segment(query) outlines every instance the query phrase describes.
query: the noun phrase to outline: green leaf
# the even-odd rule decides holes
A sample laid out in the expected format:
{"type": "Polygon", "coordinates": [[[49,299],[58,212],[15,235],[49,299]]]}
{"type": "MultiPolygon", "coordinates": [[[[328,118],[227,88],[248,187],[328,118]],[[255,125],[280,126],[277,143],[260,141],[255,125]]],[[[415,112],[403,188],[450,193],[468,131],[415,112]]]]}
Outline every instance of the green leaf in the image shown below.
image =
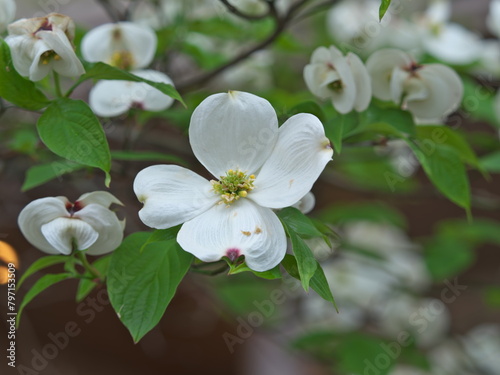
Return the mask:
{"type": "Polygon", "coordinates": [[[15,69],[12,63],[9,46],[5,42],[4,40],[0,39],[0,97],[22,108],[30,110],[39,110],[47,106],[50,102],[42,92],[36,88],[35,84],[19,75],[15,69]]]}
{"type": "Polygon", "coordinates": [[[46,256],[39,259],[32,263],[30,267],[24,272],[22,276],[17,283],[16,288],[19,289],[24,282],[28,277],[41,270],[56,264],[64,263],[68,261],[69,257],[65,255],[53,255],[49,256],[46,256]]]}
{"type": "Polygon", "coordinates": [[[391,3],[391,0],[382,0],[381,4],[379,8],[379,20],[381,21],[388,9],[391,3]]]}
{"type": "Polygon", "coordinates": [[[427,267],[435,281],[440,281],[455,275],[464,270],[471,265],[475,258],[473,250],[469,244],[455,237],[445,236],[438,236],[433,239],[426,245],[424,257],[427,267]]]}
{"type": "MultiPolygon", "coordinates": [[[[313,276],[310,281],[310,285],[312,289],[318,293],[318,295],[327,301],[332,303],[337,310],[337,307],[335,303],[334,298],[328,285],[328,283],[320,264],[316,261],[317,265],[316,270],[313,276]]],[[[298,265],[296,258],[292,255],[286,254],[281,264],[290,275],[296,279],[301,280],[301,277],[299,272],[298,265]]]]}
{"type": "Polygon", "coordinates": [[[325,124],[325,131],[326,135],[331,141],[336,152],[340,154],[342,150],[342,141],[345,137],[353,132],[359,124],[360,122],[358,113],[353,111],[347,114],[343,115],[338,114],[332,117],[328,118],[325,124]]]}
{"type": "Polygon", "coordinates": [[[489,306],[495,308],[500,308],[500,287],[489,287],[485,289],[484,293],[484,297],[485,301],[488,305],[489,306]]]}
{"type": "Polygon", "coordinates": [[[472,222],[468,222],[463,220],[452,220],[439,223],[438,232],[441,235],[457,238],[468,243],[472,246],[477,246],[486,243],[490,243],[500,245],[500,224],[499,222],[486,219],[476,219],[472,222]]]}
{"type": "Polygon", "coordinates": [[[142,246],[148,241],[150,233],[138,232],[127,237],[119,247],[113,252],[107,279],[109,295],[111,303],[121,321],[125,325],[132,335],[134,342],[137,342],[159,322],[174,295],[179,284],[182,280],[189,268],[193,259],[192,255],[182,250],[175,240],[149,243],[141,253],[142,246]]]}
{"type": "Polygon", "coordinates": [[[478,159],[475,153],[467,142],[459,133],[448,127],[440,125],[435,126],[431,125],[417,126],[417,136],[420,141],[429,143],[430,142],[438,144],[445,144],[455,149],[462,160],[466,163],[477,168],[480,168],[478,159]]]}
{"type": "Polygon", "coordinates": [[[290,239],[292,244],[292,248],[295,255],[297,264],[298,272],[303,287],[305,291],[308,291],[310,281],[316,271],[318,263],[314,257],[312,251],[307,245],[302,238],[301,238],[282,220],[283,225],[290,239]]]}
{"type": "Polygon", "coordinates": [[[315,115],[323,124],[325,121],[325,114],[323,110],[316,102],[312,101],[308,101],[296,105],[290,109],[289,113],[288,113],[290,116],[301,113],[309,113],[315,115]]]}
{"type": "Polygon", "coordinates": [[[496,173],[500,173],[500,150],[482,157],[479,162],[479,164],[481,168],[489,172],[496,173]]]}
{"type": "Polygon", "coordinates": [[[277,212],[279,218],[293,231],[303,238],[322,237],[323,233],[318,230],[318,229],[311,219],[305,215],[296,208],[292,207],[287,207],[277,212]]]}
{"type": "Polygon", "coordinates": [[[180,229],[182,225],[179,225],[174,227],[166,229],[159,229],[154,231],[147,240],[142,246],[141,249],[141,253],[147,245],[154,242],[159,242],[166,241],[175,240],[180,229]]]}
{"type": "MultiPolygon", "coordinates": [[[[87,296],[98,284],[91,279],[91,275],[88,271],[86,274],[89,278],[81,279],[78,288],[76,296],[76,301],[80,302],[87,297],[87,296]]],[[[91,265],[102,275],[107,275],[108,270],[111,258],[111,254],[106,256],[98,259],[91,265]]]]}
{"type": "Polygon", "coordinates": [[[244,272],[250,272],[257,276],[258,277],[265,279],[271,280],[276,279],[281,279],[282,277],[279,265],[270,270],[262,272],[258,272],[251,269],[245,264],[247,263],[242,263],[236,266],[235,266],[231,264],[230,267],[230,271],[227,273],[230,275],[236,274],[244,272]]]}
{"type": "Polygon", "coordinates": [[[184,160],[176,156],[162,153],[158,152],[142,151],[111,151],[111,155],[112,159],[116,160],[135,161],[157,161],[170,162],[180,164],[187,164],[184,160]]]}
{"type": "Polygon", "coordinates": [[[395,108],[382,108],[372,103],[367,110],[360,114],[361,116],[363,124],[359,130],[375,132],[386,135],[395,135],[400,137],[404,134],[414,135],[416,127],[414,123],[413,118],[410,112],[395,108]]]}
{"type": "Polygon", "coordinates": [[[31,167],[27,170],[24,182],[21,188],[23,192],[43,184],[55,178],[59,178],[64,174],[70,173],[81,169],[85,167],[84,165],[65,160],[60,160],[49,163],[38,165],[31,167]]]}
{"type": "Polygon", "coordinates": [[[495,106],[496,108],[495,99],[496,93],[494,89],[482,85],[477,83],[472,79],[465,76],[461,76],[464,87],[464,93],[462,103],[462,107],[475,119],[486,121],[491,125],[497,128],[500,128],[500,122],[496,115],[495,106]]]}
{"type": "Polygon", "coordinates": [[[111,163],[111,157],[109,147],[106,136],[100,123],[97,118],[87,104],[80,100],[75,100],[64,98],[55,101],[49,106],[39,119],[37,123],[37,127],[40,137],[47,147],[56,154],[69,160],[89,166],[99,168],[105,172],[108,180],[111,163]]]}
{"type": "Polygon", "coordinates": [[[112,80],[123,80],[137,82],[143,82],[157,89],[163,93],[180,102],[185,106],[185,104],[182,98],[178,92],[172,85],[160,82],[154,82],[137,76],[124,70],[111,66],[102,62],[96,62],[98,63],[87,64],[85,65],[86,73],[80,77],[78,84],[89,79],[112,80]]]}
{"type": "Polygon", "coordinates": [[[32,300],[39,294],[51,286],[59,282],[67,279],[71,277],[71,274],[65,273],[61,274],[50,274],[42,276],[25,295],[22,301],[17,314],[16,326],[19,326],[21,315],[24,309],[28,303],[32,300]]]}
{"type": "Polygon", "coordinates": [[[446,197],[459,206],[464,208],[469,214],[470,210],[470,189],[468,177],[464,166],[459,155],[455,149],[445,144],[431,143],[426,144],[422,143],[413,144],[412,142],[408,142],[427,175],[433,183],[446,197]]]}
{"type": "Polygon", "coordinates": [[[322,211],[321,216],[322,221],[329,222],[335,224],[341,224],[353,221],[366,221],[388,223],[401,227],[406,227],[406,220],[403,215],[392,207],[382,202],[369,202],[365,203],[337,204],[332,208],[322,211]]]}

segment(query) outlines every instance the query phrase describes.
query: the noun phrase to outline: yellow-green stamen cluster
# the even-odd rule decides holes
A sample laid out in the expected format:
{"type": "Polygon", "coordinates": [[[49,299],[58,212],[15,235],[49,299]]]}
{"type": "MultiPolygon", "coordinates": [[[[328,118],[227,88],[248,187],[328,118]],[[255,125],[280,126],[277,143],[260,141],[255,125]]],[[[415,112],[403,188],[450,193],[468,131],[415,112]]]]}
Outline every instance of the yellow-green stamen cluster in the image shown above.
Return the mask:
{"type": "Polygon", "coordinates": [[[126,50],[122,50],[118,51],[114,51],[109,62],[110,65],[117,67],[121,69],[127,70],[131,69],[134,65],[135,61],[134,57],[132,53],[126,50]]]}
{"type": "Polygon", "coordinates": [[[47,65],[52,59],[56,60],[60,60],[61,58],[55,51],[51,50],[49,50],[41,54],[40,60],[43,65],[47,65]]]}
{"type": "Polygon", "coordinates": [[[247,176],[244,172],[239,171],[230,170],[226,172],[226,176],[221,176],[219,181],[211,180],[212,186],[215,193],[220,195],[223,203],[228,204],[234,203],[236,201],[247,196],[249,191],[254,189],[253,183],[255,179],[254,175],[247,176]]]}

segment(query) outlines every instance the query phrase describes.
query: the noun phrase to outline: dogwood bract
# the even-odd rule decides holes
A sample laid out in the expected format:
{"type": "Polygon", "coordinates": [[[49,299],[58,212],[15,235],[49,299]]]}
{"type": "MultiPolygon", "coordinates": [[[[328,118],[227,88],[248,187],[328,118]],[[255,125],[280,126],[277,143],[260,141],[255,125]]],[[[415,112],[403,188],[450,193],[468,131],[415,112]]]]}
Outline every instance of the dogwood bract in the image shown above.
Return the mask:
{"type": "Polygon", "coordinates": [[[9,23],[13,21],[15,16],[16,6],[14,0],[0,0],[0,33],[4,31],[9,23]]]}
{"type": "Polygon", "coordinates": [[[74,77],[81,75],[85,72],[83,66],[75,54],[72,42],[74,38],[75,28],[73,20],[67,16],[55,13],[51,13],[45,17],[18,20],[8,26],[9,36],[4,40],[10,47],[13,63],[16,70],[21,76],[28,76],[31,81],[40,81],[53,70],[63,76],[74,77]]]}
{"type": "MultiPolygon", "coordinates": [[[[171,106],[174,100],[170,97],[157,89],[145,83],[117,80],[101,80],[91,90],[89,96],[89,104],[95,114],[105,117],[111,117],[120,115],[126,112],[131,108],[141,109],[151,111],[161,111],[171,106]]],[[[164,73],[152,70],[142,70],[140,71],[132,71],[133,75],[156,82],[161,82],[173,85],[171,79],[164,73]]]]}
{"type": "Polygon", "coordinates": [[[372,54],[365,63],[372,80],[373,95],[377,98],[383,100],[391,100],[395,103],[401,104],[403,108],[408,110],[421,120],[432,120],[446,116],[459,107],[463,93],[463,84],[457,73],[452,69],[442,64],[419,64],[412,59],[410,55],[400,50],[394,49],[381,49],[372,54]]]}
{"type": "Polygon", "coordinates": [[[233,91],[209,96],[193,111],[189,131],[190,143],[196,157],[217,180],[210,181],[185,168],[174,165],[158,165],[149,167],[139,172],[134,182],[135,193],[144,206],[139,213],[141,220],[149,227],[163,229],[183,223],[176,240],[184,250],[207,262],[217,261],[225,256],[233,261],[243,254],[248,266],[255,271],[264,271],[273,268],[283,259],[287,248],[286,236],[282,225],[273,210],[293,205],[306,195],[334,153],[320,121],[312,114],[298,114],[289,118],[279,129],[276,113],[268,101],[249,93],[233,91]]]}
{"type": "Polygon", "coordinates": [[[306,65],[304,69],[304,78],[307,86],[313,94],[322,99],[330,98],[335,109],[343,114],[350,112],[353,108],[357,111],[364,111],[368,106],[372,96],[370,78],[368,73],[360,58],[356,55],[350,52],[344,57],[340,51],[333,45],[328,48],[324,47],[320,47],[315,50],[312,55],[310,64],[306,65]]]}
{"type": "Polygon", "coordinates": [[[150,27],[136,24],[131,22],[120,22],[101,25],[89,31],[82,40],[81,47],[82,55],[87,61],[94,62],[104,62],[108,64],[119,68],[128,70],[135,69],[140,69],[148,66],[153,59],[157,44],[157,38],[155,32],[150,27]]]}
{"type": "Polygon", "coordinates": [[[25,238],[34,246],[47,254],[63,254],[68,255],[74,250],[86,250],[89,255],[99,255],[111,252],[122,243],[125,221],[119,220],[114,212],[109,209],[110,204],[123,204],[109,192],[97,191],[82,195],[75,203],[71,203],[66,197],[49,197],[38,199],[28,204],[21,212],[18,218],[18,224],[25,238]]]}

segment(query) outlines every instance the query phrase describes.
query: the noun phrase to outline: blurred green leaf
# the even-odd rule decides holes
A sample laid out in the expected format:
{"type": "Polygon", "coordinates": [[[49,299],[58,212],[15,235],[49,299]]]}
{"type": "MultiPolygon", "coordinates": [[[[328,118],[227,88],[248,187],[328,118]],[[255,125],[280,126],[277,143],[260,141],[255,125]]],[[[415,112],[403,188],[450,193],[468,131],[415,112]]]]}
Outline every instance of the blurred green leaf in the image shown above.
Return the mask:
{"type": "Polygon", "coordinates": [[[56,178],[58,178],[65,174],[79,170],[85,167],[84,165],[66,160],[61,159],[60,161],[56,161],[31,167],[27,170],[24,182],[21,188],[21,191],[26,191],[43,184],[56,178]]]}
{"type": "Polygon", "coordinates": [[[135,161],[160,161],[176,163],[181,164],[185,164],[185,161],[177,156],[163,153],[150,151],[129,151],[115,150],[111,151],[111,155],[112,159],[116,160],[135,161]]]}
{"type": "Polygon", "coordinates": [[[24,272],[20,279],[17,282],[16,287],[18,290],[27,278],[37,272],[45,268],[52,266],[52,265],[64,263],[69,260],[69,257],[65,255],[51,255],[40,258],[31,264],[28,269],[24,272]]]}
{"type": "Polygon", "coordinates": [[[251,269],[245,264],[247,263],[242,263],[236,266],[232,265],[230,265],[230,270],[227,274],[232,275],[244,272],[250,272],[257,276],[258,277],[265,279],[271,280],[275,279],[279,279],[282,277],[279,265],[270,270],[262,272],[258,272],[251,269]]]}
{"type": "Polygon", "coordinates": [[[495,91],[476,82],[472,79],[468,77],[463,76],[461,77],[464,87],[464,92],[462,102],[462,107],[474,118],[478,120],[482,120],[497,128],[500,128],[500,122],[495,112],[495,91]]]}
{"type": "Polygon", "coordinates": [[[27,304],[33,300],[37,296],[42,292],[51,286],[59,282],[67,279],[71,277],[72,274],[64,273],[62,274],[50,274],[42,276],[32,287],[26,294],[23,299],[19,307],[17,314],[16,327],[18,327],[20,323],[22,313],[27,304]]]}
{"type": "Polygon", "coordinates": [[[481,158],[479,162],[480,166],[485,170],[489,172],[496,173],[500,173],[500,151],[497,151],[482,157],[481,158]]]}
{"type": "Polygon", "coordinates": [[[500,222],[482,218],[475,218],[474,221],[470,222],[463,220],[450,220],[439,223],[437,230],[440,235],[457,238],[474,246],[486,243],[491,243],[500,245],[500,222]]]}
{"type": "Polygon", "coordinates": [[[424,258],[428,269],[434,280],[440,281],[455,275],[469,267],[475,259],[474,252],[469,244],[456,237],[446,236],[437,236],[427,243],[425,247],[424,258]]]}
{"type": "Polygon", "coordinates": [[[306,101],[308,102],[303,102],[296,105],[290,109],[289,114],[290,116],[301,113],[309,113],[315,115],[323,124],[325,121],[325,114],[322,109],[316,102],[312,101],[306,101]]]}
{"type": "Polygon", "coordinates": [[[357,203],[343,203],[337,204],[333,207],[322,211],[320,217],[325,222],[329,222],[333,224],[341,224],[353,221],[366,221],[387,223],[401,227],[406,227],[406,219],[402,214],[392,207],[382,202],[359,202],[357,203]]]}
{"type": "Polygon", "coordinates": [[[30,128],[31,129],[22,129],[15,131],[9,143],[9,148],[15,151],[23,153],[29,155],[33,155],[37,150],[37,145],[39,141],[38,135],[34,129],[30,128]]]}
{"type": "Polygon", "coordinates": [[[50,102],[42,92],[36,88],[35,84],[19,75],[15,69],[12,63],[9,46],[0,37],[0,97],[22,108],[30,110],[39,110],[47,106],[50,102]]]}
{"type": "Polygon", "coordinates": [[[484,293],[484,297],[485,301],[488,305],[489,306],[495,308],[500,308],[500,287],[489,287],[485,289],[484,293]]]}

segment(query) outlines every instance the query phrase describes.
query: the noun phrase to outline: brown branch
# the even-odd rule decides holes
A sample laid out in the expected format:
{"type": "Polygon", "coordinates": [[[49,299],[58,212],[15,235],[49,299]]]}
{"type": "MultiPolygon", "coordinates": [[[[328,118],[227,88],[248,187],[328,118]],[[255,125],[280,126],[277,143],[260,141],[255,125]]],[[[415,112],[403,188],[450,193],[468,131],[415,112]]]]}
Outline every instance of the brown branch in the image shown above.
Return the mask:
{"type": "Polygon", "coordinates": [[[262,14],[258,15],[254,15],[246,14],[241,11],[236,7],[231,4],[228,0],[220,0],[220,1],[226,8],[229,12],[245,20],[252,21],[260,20],[264,19],[268,17],[272,14],[272,8],[274,8],[274,2],[268,2],[268,11],[262,14]]]}
{"type": "Polygon", "coordinates": [[[277,13],[274,7],[271,7],[271,12],[276,24],[274,30],[267,38],[253,46],[253,47],[243,52],[219,67],[211,71],[202,74],[198,76],[180,83],[176,85],[177,89],[181,94],[190,89],[192,89],[204,84],[211,80],[229,68],[241,62],[256,52],[265,48],[273,43],[281,34],[291,22],[298,11],[311,0],[300,0],[292,5],[284,16],[280,17],[277,13]]]}

